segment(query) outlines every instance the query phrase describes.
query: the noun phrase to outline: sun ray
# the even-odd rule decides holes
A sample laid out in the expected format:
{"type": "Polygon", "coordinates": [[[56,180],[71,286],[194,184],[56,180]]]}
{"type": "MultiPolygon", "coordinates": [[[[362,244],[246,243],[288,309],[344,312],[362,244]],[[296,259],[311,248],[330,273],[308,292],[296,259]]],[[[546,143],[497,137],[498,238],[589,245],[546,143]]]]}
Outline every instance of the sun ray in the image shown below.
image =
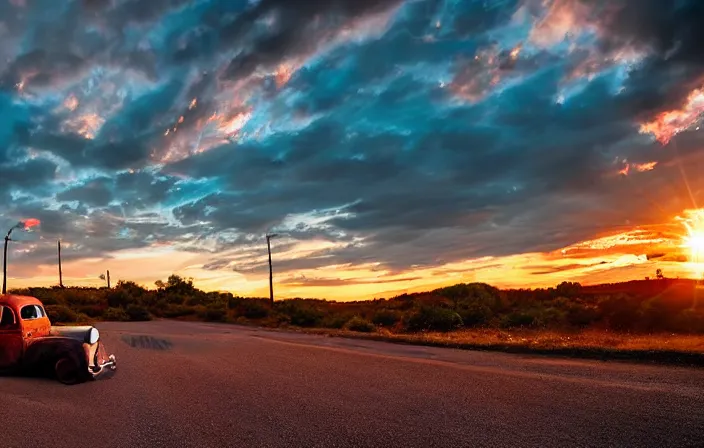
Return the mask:
{"type": "Polygon", "coordinates": [[[698,209],[694,210],[689,210],[685,212],[686,218],[680,218],[687,232],[683,239],[683,246],[689,250],[690,254],[690,261],[693,265],[697,278],[702,278],[704,271],[704,209],[698,209]]]}

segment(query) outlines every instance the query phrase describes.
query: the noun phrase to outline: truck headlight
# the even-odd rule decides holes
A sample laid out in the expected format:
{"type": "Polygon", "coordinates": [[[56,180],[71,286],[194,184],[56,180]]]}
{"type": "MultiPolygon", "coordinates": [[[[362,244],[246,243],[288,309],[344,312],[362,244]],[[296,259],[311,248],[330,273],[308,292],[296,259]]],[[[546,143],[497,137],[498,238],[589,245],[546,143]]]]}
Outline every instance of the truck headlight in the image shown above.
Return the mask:
{"type": "Polygon", "coordinates": [[[88,338],[88,342],[92,345],[98,342],[99,338],[99,332],[97,328],[93,327],[89,330],[88,338]]]}

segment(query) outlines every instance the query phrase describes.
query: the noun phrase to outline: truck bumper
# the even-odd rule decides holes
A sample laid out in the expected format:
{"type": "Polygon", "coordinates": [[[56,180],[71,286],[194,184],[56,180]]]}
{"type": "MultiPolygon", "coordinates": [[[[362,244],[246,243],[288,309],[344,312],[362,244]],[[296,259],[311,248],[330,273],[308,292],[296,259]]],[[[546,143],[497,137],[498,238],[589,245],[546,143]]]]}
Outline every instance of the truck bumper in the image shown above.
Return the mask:
{"type": "Polygon", "coordinates": [[[107,360],[103,363],[95,367],[90,369],[91,376],[93,380],[106,379],[111,377],[115,374],[117,367],[116,357],[114,355],[110,355],[107,360]]]}
{"type": "Polygon", "coordinates": [[[105,379],[113,376],[117,368],[117,362],[114,353],[108,356],[106,350],[105,346],[100,340],[94,348],[93,347],[94,353],[92,359],[93,361],[88,369],[90,375],[93,380],[105,379]]]}

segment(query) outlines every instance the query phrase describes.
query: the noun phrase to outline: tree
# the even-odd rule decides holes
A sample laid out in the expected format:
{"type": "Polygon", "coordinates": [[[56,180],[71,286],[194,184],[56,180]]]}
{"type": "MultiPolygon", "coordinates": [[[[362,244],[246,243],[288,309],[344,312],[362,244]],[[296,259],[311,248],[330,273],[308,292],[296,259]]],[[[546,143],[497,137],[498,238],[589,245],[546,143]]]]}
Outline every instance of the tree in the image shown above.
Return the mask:
{"type": "Polygon", "coordinates": [[[656,278],[659,279],[664,279],[664,275],[662,269],[657,269],[656,272],[656,278]]]}
{"type": "Polygon", "coordinates": [[[186,279],[176,274],[171,274],[168,278],[166,282],[159,280],[155,281],[155,286],[160,290],[165,290],[170,293],[190,294],[194,293],[196,289],[193,284],[193,279],[191,278],[186,279]]]}
{"type": "Polygon", "coordinates": [[[580,283],[576,282],[570,282],[564,281],[557,285],[556,290],[557,295],[569,298],[573,298],[579,295],[582,287],[580,283]]]}

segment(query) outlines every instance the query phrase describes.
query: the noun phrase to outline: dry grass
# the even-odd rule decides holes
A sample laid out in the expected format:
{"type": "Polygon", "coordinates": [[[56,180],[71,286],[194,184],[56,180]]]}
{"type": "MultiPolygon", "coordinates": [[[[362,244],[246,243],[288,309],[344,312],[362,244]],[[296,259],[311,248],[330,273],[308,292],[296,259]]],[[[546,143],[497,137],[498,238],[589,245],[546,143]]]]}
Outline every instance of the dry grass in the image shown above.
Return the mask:
{"type": "Polygon", "coordinates": [[[439,341],[450,344],[473,344],[490,346],[496,344],[546,349],[565,348],[601,348],[621,350],[673,350],[698,353],[704,354],[704,335],[646,334],[615,333],[606,331],[590,330],[582,332],[566,333],[551,331],[520,330],[516,331],[487,330],[465,330],[449,333],[429,333],[421,335],[397,335],[403,338],[409,337],[424,340],[439,341]]]}
{"type": "Polygon", "coordinates": [[[400,334],[382,330],[372,333],[359,333],[341,330],[305,329],[303,332],[333,336],[385,341],[399,343],[477,350],[489,350],[519,353],[529,353],[603,359],[625,359],[637,361],[647,361],[673,364],[704,365],[704,335],[658,334],[641,334],[617,333],[604,330],[587,330],[580,332],[561,332],[545,330],[508,330],[486,329],[462,330],[447,333],[431,332],[419,334],[400,334]]]}

